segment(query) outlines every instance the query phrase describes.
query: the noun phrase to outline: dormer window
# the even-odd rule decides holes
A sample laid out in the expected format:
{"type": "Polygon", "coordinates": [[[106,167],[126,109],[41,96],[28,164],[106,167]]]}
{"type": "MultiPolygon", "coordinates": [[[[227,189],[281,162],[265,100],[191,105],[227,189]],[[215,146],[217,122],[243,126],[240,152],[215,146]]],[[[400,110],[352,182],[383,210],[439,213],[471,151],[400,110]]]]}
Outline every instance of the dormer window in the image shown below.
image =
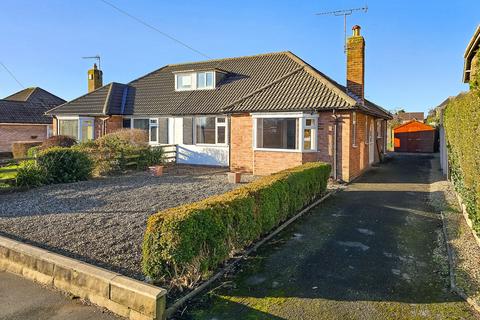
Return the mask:
{"type": "Polygon", "coordinates": [[[200,90],[213,89],[215,88],[215,71],[202,71],[200,72],[183,72],[175,74],[175,87],[176,91],[200,90]]]}
{"type": "Polygon", "coordinates": [[[180,91],[181,90],[192,90],[193,88],[193,74],[189,73],[185,74],[177,74],[176,77],[176,89],[180,91]]]}
{"type": "Polygon", "coordinates": [[[198,72],[197,75],[197,89],[211,89],[214,87],[213,80],[214,76],[212,71],[208,71],[210,72],[198,72]]]}

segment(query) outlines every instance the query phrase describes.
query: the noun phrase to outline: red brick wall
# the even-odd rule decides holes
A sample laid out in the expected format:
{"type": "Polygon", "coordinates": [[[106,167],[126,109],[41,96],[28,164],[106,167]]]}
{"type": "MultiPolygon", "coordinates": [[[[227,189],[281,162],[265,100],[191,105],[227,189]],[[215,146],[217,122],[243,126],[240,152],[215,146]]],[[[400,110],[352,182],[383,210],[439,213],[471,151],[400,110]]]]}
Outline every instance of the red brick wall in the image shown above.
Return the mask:
{"type": "Polygon", "coordinates": [[[248,172],[253,172],[253,150],[252,146],[253,140],[252,136],[253,124],[252,117],[247,114],[243,114],[239,115],[232,115],[230,126],[230,142],[231,146],[230,165],[231,171],[248,172]]]}
{"type": "Polygon", "coordinates": [[[299,152],[258,151],[254,151],[254,175],[268,175],[282,170],[301,165],[303,162],[303,154],[299,152]]]}
{"type": "MultiPolygon", "coordinates": [[[[231,171],[252,172],[257,175],[265,175],[312,161],[323,161],[333,165],[334,135],[333,113],[329,112],[320,112],[318,122],[318,152],[303,152],[253,151],[252,144],[252,137],[253,123],[250,115],[234,115],[231,119],[231,171]]],[[[353,135],[352,112],[337,112],[338,121],[337,134],[337,177],[345,181],[349,181],[358,176],[369,167],[369,145],[365,143],[365,119],[370,127],[372,118],[375,128],[374,141],[378,140],[379,148],[383,150],[383,138],[377,140],[376,118],[357,112],[356,144],[353,146],[353,135]]],[[[375,162],[378,162],[378,151],[374,149],[375,162]]],[[[382,120],[382,138],[384,135],[385,121],[382,120]]]]}
{"type": "Polygon", "coordinates": [[[47,125],[20,125],[0,124],[0,152],[11,152],[12,143],[18,141],[44,141],[47,137],[47,125]]]}

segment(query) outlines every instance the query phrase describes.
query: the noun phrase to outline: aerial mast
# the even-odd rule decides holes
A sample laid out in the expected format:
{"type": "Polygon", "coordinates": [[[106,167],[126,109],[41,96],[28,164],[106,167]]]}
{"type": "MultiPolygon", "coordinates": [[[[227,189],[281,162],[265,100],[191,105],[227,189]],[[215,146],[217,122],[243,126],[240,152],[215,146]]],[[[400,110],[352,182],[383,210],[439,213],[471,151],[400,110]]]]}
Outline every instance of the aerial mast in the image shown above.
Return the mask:
{"type": "Polygon", "coordinates": [[[366,4],[365,7],[340,10],[316,13],[316,15],[326,15],[343,16],[344,20],[344,53],[346,53],[347,47],[347,16],[351,15],[355,12],[360,12],[358,11],[365,13],[368,11],[368,7],[366,4]]]}
{"type": "Polygon", "coordinates": [[[98,69],[101,69],[100,62],[101,60],[100,55],[96,54],[98,55],[92,56],[82,57],[82,59],[96,59],[98,63],[98,69]]]}

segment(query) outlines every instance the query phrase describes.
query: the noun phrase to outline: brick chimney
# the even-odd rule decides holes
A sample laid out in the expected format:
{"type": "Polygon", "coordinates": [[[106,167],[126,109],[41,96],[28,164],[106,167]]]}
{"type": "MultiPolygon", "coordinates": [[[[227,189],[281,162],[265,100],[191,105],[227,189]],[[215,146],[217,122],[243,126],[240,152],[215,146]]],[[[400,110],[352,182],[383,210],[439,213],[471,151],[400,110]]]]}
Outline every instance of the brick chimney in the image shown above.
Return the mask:
{"type": "Polygon", "coordinates": [[[365,64],[365,40],[360,34],[361,26],[355,25],[352,29],[353,31],[353,35],[347,39],[347,88],[348,92],[354,95],[363,101],[364,99],[364,86],[365,64]]]}
{"type": "Polygon", "coordinates": [[[88,71],[88,92],[94,91],[95,90],[103,86],[103,73],[102,71],[98,69],[96,64],[94,64],[93,68],[89,70],[88,71]]]}

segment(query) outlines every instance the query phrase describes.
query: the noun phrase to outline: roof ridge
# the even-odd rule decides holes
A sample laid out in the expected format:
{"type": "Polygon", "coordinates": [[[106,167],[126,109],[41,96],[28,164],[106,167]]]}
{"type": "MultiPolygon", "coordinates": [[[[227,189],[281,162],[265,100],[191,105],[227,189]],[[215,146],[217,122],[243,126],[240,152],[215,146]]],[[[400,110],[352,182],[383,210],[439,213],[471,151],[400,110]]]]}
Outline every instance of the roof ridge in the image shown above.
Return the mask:
{"type": "Polygon", "coordinates": [[[299,71],[303,70],[304,68],[305,67],[301,66],[300,67],[293,70],[276,79],[269,83],[251,92],[243,97],[236,100],[221,110],[225,110],[229,109],[235,105],[249,98],[257,93],[262,91],[285,79],[298,72],[299,71]]]}
{"type": "Polygon", "coordinates": [[[185,65],[197,63],[205,63],[218,62],[234,60],[239,59],[252,58],[265,56],[278,55],[285,54],[289,52],[290,51],[280,51],[276,52],[271,52],[263,53],[252,55],[247,55],[235,57],[218,58],[198,61],[192,61],[165,65],[165,67],[168,67],[185,65]]]}
{"type": "Polygon", "coordinates": [[[29,102],[28,101],[35,91],[37,91],[39,87],[32,87],[27,89],[32,89],[30,93],[28,95],[25,100],[25,102],[29,102]]]}
{"type": "Polygon", "coordinates": [[[112,82],[108,90],[107,94],[103,108],[103,114],[107,114],[106,112],[109,106],[111,98],[112,89],[115,83],[113,82],[112,82]]]}

